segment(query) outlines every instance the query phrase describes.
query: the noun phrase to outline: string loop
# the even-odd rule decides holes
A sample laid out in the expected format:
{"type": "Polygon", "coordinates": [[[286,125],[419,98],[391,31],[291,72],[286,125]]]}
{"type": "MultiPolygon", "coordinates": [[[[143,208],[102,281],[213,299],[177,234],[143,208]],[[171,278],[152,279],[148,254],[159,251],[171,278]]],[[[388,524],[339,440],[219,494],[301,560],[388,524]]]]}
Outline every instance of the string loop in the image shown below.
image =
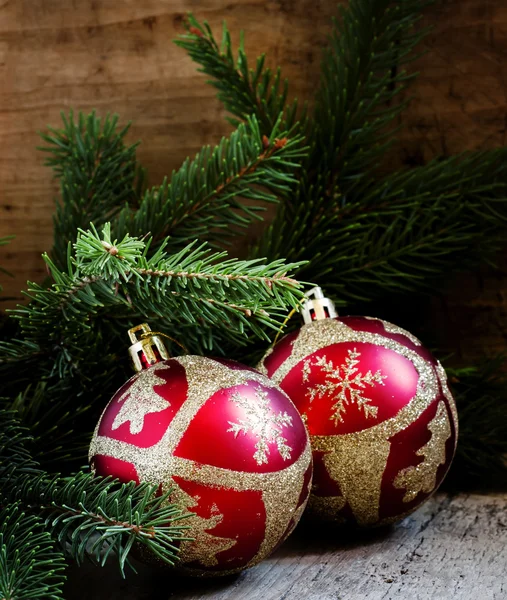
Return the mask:
{"type": "Polygon", "coordinates": [[[153,331],[149,330],[151,331],[143,332],[141,335],[141,339],[148,339],[154,336],[157,336],[166,338],[173,342],[177,345],[187,354],[189,353],[188,349],[180,342],[172,337],[164,333],[160,332],[153,331]]]}
{"type": "MultiPolygon", "coordinates": [[[[297,307],[292,309],[282,324],[276,335],[272,345],[273,346],[276,344],[285,327],[288,322],[296,312],[299,312],[300,308],[301,307],[297,307]]],[[[302,307],[306,302],[308,298],[307,299],[306,295],[299,301],[301,305],[302,307]]]]}

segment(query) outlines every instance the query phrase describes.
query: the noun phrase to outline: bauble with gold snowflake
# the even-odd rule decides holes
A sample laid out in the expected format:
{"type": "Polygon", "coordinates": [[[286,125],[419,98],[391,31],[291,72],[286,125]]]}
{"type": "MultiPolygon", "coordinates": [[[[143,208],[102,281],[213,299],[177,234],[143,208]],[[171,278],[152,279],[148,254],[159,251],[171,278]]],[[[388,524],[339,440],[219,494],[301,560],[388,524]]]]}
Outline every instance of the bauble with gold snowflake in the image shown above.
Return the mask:
{"type": "Polygon", "coordinates": [[[449,390],[445,370],[418,339],[403,329],[379,319],[366,317],[338,317],[332,302],[324,296],[320,287],[309,292],[303,311],[305,323],[300,329],[287,335],[267,353],[258,367],[288,394],[302,415],[309,430],[314,460],[314,477],[308,509],[309,515],[325,521],[372,526],[396,522],[418,508],[438,487],[450,466],[456,446],[458,421],[455,402],[449,390]]]}
{"type": "MultiPolygon", "coordinates": [[[[90,463],[96,474],[113,476],[122,481],[148,482],[158,486],[161,494],[173,488],[171,499],[195,514],[185,521],[189,528],[185,535],[195,540],[180,542],[178,569],[189,575],[221,575],[234,573],[259,563],[281,544],[298,523],[309,496],[312,474],[312,455],[306,428],[293,403],[271,380],[248,367],[232,361],[195,356],[168,358],[163,342],[145,324],[128,331],[133,343],[130,349],[137,373],[117,391],[104,411],[94,433],[89,452],[90,463]]],[[[156,563],[155,557],[144,551],[140,558],[156,563]]]]}

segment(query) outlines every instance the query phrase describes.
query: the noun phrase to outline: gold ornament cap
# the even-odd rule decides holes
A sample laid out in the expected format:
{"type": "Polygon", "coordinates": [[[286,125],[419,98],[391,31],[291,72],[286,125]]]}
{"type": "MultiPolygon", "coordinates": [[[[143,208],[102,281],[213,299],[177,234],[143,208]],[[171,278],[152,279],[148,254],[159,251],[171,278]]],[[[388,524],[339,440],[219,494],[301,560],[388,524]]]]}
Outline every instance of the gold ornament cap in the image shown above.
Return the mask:
{"type": "Polygon", "coordinates": [[[318,320],[338,317],[338,313],[332,300],[324,296],[324,294],[321,288],[317,286],[306,292],[305,295],[307,298],[301,311],[305,324],[318,320]]]}
{"type": "Polygon", "coordinates": [[[144,323],[127,330],[132,345],[128,348],[134,370],[137,372],[147,369],[153,365],[162,361],[170,358],[169,354],[165,345],[160,336],[153,332],[148,324],[144,323]]]}

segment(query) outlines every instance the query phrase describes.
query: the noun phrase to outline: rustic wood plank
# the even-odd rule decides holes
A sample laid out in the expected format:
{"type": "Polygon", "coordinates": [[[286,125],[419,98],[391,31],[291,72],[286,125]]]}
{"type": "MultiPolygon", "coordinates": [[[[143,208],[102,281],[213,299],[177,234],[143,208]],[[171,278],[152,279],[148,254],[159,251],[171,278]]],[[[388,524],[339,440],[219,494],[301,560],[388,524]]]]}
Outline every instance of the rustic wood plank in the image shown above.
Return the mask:
{"type": "Polygon", "coordinates": [[[40,254],[51,246],[53,201],[57,189],[48,170],[42,166],[43,155],[36,152],[37,132],[50,123],[58,126],[60,110],[72,107],[78,110],[119,113],[124,121],[133,120],[130,140],[143,140],[138,156],[148,170],[151,183],[155,184],[205,144],[213,144],[230,131],[214,92],[183,51],[170,41],[183,31],[182,20],[187,10],[193,10],[219,31],[221,21],[226,19],[236,41],[241,27],[247,31],[247,48],[253,57],[266,50],[271,63],[280,63],[291,80],[292,94],[307,97],[317,75],[315,68],[334,7],[331,3],[300,0],[285,2],[269,0],[241,1],[209,0],[197,3],[190,0],[152,0],[143,3],[88,0],[77,2],[61,0],[0,1],[0,174],[0,235],[17,234],[17,239],[0,254],[1,264],[15,274],[14,280],[2,279],[6,294],[18,296],[27,278],[38,280],[44,275],[40,254]]]}
{"type": "Polygon", "coordinates": [[[419,164],[440,155],[445,156],[467,150],[497,147],[506,144],[507,70],[505,59],[507,51],[507,5],[501,0],[484,2],[480,0],[456,0],[436,3],[425,15],[422,25],[431,26],[432,30],[423,43],[424,54],[413,66],[420,74],[415,84],[406,94],[413,97],[409,110],[402,116],[404,128],[400,136],[401,142],[397,159],[408,164],[419,164]]]}
{"type": "Polygon", "coordinates": [[[172,598],[180,600],[359,600],[433,600],[447,598],[458,600],[503,600],[507,594],[507,495],[461,495],[454,497],[440,493],[413,515],[391,529],[368,531],[345,535],[341,530],[322,532],[299,531],[273,556],[253,569],[233,577],[199,580],[178,578],[140,566],[140,573],[123,581],[111,564],[103,570],[89,566],[71,569],[65,597],[69,600],[139,600],[151,598],[172,598]]]}

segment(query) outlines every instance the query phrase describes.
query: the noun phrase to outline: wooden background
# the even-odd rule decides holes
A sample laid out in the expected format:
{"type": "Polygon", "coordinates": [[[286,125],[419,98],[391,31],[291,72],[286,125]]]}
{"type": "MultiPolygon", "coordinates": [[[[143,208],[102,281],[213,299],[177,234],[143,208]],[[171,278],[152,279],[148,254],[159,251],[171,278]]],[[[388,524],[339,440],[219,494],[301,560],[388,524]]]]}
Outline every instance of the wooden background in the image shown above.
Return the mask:
{"type": "MultiPolygon", "coordinates": [[[[229,131],[220,104],[186,55],[170,42],[182,29],[182,18],[189,9],[217,29],[224,18],[234,33],[244,28],[250,56],[266,51],[272,64],[281,64],[291,83],[291,95],[307,98],[316,83],[320,54],[329,26],[329,19],[336,11],[334,0],[103,0],[0,0],[0,235],[16,234],[15,242],[0,250],[0,264],[15,273],[13,280],[0,275],[5,294],[12,299],[2,306],[14,305],[27,279],[38,280],[45,274],[40,254],[51,246],[53,201],[57,188],[49,170],[42,166],[43,156],[34,149],[39,140],[36,133],[48,124],[58,125],[60,110],[77,109],[119,112],[123,122],[134,120],[130,140],[142,139],[139,157],[150,173],[150,183],[155,184],[203,144],[214,143],[229,131]]],[[[491,148],[506,143],[507,51],[507,3],[503,0],[439,0],[426,12],[423,22],[435,27],[424,43],[427,52],[414,67],[422,73],[410,91],[414,98],[402,119],[404,126],[399,143],[391,156],[392,166],[420,164],[437,155],[446,155],[466,149],[491,148]]],[[[444,296],[434,299],[432,319],[461,357],[468,360],[492,349],[504,349],[507,335],[507,313],[504,298],[507,280],[504,269],[467,275],[444,296]]]]}

